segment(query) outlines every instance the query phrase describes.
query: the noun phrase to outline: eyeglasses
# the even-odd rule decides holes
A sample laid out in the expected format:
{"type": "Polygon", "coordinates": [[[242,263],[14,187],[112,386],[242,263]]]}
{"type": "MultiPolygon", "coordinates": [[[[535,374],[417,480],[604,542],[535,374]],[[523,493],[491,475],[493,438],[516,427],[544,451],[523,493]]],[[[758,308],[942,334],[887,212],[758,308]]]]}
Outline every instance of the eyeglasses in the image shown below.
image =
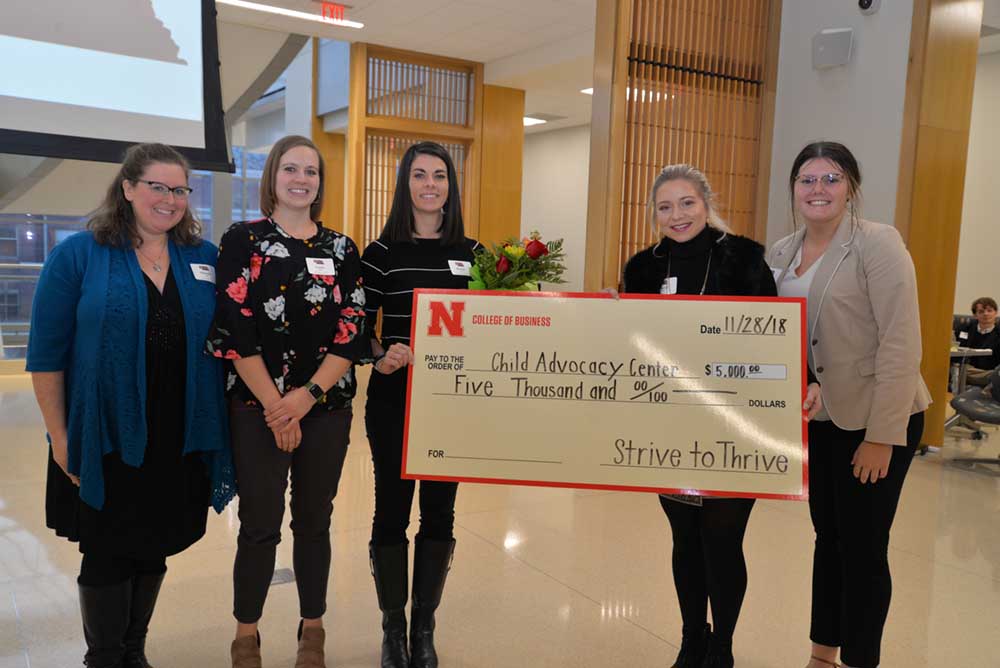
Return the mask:
{"type": "Polygon", "coordinates": [[[803,175],[796,178],[796,183],[804,187],[809,188],[813,187],[818,181],[822,181],[826,186],[833,186],[839,184],[844,181],[844,176],[839,173],[829,173],[818,176],[812,175],[803,175]]]}
{"type": "Polygon", "coordinates": [[[152,191],[158,195],[165,197],[169,194],[173,194],[176,199],[187,199],[193,191],[192,188],[184,186],[170,187],[160,182],[152,181],[138,178],[138,182],[146,183],[152,191]]]}

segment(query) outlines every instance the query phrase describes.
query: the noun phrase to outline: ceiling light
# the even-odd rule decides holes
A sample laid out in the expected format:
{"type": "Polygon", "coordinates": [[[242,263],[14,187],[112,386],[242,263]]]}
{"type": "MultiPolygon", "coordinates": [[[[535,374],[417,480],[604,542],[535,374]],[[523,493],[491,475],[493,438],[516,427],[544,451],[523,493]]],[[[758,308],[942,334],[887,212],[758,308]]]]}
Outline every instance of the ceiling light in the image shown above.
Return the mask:
{"type": "Polygon", "coordinates": [[[581,93],[589,95],[593,95],[594,94],[594,90],[591,86],[591,88],[587,88],[583,89],[580,90],[581,93]]]}
{"type": "Polygon", "coordinates": [[[219,4],[292,18],[311,21],[324,24],[359,29],[364,28],[364,24],[359,22],[347,20],[325,18],[320,15],[242,0],[216,0],[216,4],[219,4]]]}
{"type": "Polygon", "coordinates": [[[547,123],[549,121],[543,119],[527,116],[523,117],[523,127],[528,127],[541,124],[547,123]]]}

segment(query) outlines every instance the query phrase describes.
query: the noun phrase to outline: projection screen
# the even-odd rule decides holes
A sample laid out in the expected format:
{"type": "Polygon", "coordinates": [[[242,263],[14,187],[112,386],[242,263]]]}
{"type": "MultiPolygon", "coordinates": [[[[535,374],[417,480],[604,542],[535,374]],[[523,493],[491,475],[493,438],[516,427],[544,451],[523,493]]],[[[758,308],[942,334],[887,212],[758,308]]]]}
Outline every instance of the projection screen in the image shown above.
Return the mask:
{"type": "Polygon", "coordinates": [[[220,87],[214,0],[32,0],[28,2],[0,2],[0,62],[6,63],[0,81],[0,153],[118,162],[129,143],[154,141],[170,144],[184,153],[196,168],[231,171],[226,143],[220,87]]]}

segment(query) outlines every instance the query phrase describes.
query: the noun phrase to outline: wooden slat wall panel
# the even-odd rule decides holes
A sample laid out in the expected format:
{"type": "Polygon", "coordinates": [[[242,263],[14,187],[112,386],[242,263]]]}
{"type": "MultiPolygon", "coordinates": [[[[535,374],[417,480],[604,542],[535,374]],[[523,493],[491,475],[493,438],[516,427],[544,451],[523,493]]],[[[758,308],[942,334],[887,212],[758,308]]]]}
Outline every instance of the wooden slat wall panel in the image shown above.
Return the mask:
{"type": "Polygon", "coordinates": [[[649,188],[659,170],[667,164],[686,162],[703,169],[719,196],[720,214],[738,234],[753,235],[757,202],[764,87],[773,4],[778,0],[632,0],[625,110],[625,162],[622,189],[619,267],[632,255],[655,241],[656,235],[649,222],[646,206],[649,188]]]}
{"type": "Polygon", "coordinates": [[[361,248],[379,236],[390,211],[399,162],[406,149],[419,141],[432,140],[441,143],[451,154],[457,170],[468,234],[476,233],[479,214],[479,173],[477,145],[482,130],[478,119],[482,102],[482,64],[373,45],[353,45],[352,50],[352,69],[348,153],[350,165],[348,211],[350,233],[361,248]]]}
{"type": "Polygon", "coordinates": [[[473,124],[472,105],[472,92],[475,86],[474,67],[447,66],[420,62],[411,62],[400,57],[392,57],[385,55],[371,55],[368,64],[367,116],[386,116],[468,127],[473,124]]]}

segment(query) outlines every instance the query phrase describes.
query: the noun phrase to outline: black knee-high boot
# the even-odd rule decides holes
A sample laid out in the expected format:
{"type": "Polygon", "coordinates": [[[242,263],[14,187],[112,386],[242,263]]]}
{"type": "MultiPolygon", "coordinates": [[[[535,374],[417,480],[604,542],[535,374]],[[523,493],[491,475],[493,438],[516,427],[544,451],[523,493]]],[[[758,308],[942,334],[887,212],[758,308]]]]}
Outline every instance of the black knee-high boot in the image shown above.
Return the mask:
{"type": "Polygon", "coordinates": [[[87,649],[83,664],[89,668],[121,668],[124,654],[124,638],[129,622],[132,593],[131,579],[111,586],[100,586],[78,585],[82,620],[87,649]]]}
{"type": "Polygon", "coordinates": [[[140,574],[132,577],[132,596],[129,623],[124,638],[124,646],[125,650],[123,668],[153,668],[149,663],[144,653],[145,643],[149,625],[163,580],[165,576],[165,571],[157,574],[140,574]]]}
{"type": "Polygon", "coordinates": [[[434,645],[435,611],[440,603],[447,575],[450,568],[455,546],[455,540],[444,541],[417,538],[414,561],[413,602],[411,613],[410,644],[411,668],[438,668],[438,659],[434,645]]]}
{"type": "Polygon", "coordinates": [[[706,624],[696,631],[683,628],[681,646],[678,656],[671,668],[702,668],[705,657],[708,651],[711,633],[710,625],[706,624]]]}
{"type": "Polygon", "coordinates": [[[369,547],[371,569],[375,583],[379,606],[383,616],[382,621],[383,635],[381,659],[381,668],[409,668],[409,655],[407,649],[405,608],[407,601],[408,577],[407,573],[408,543],[388,546],[376,546],[370,542],[369,547]]]}
{"type": "Polygon", "coordinates": [[[734,668],[734,658],[732,652],[732,638],[724,639],[713,633],[710,638],[709,643],[709,648],[701,668],[734,668]]]}

